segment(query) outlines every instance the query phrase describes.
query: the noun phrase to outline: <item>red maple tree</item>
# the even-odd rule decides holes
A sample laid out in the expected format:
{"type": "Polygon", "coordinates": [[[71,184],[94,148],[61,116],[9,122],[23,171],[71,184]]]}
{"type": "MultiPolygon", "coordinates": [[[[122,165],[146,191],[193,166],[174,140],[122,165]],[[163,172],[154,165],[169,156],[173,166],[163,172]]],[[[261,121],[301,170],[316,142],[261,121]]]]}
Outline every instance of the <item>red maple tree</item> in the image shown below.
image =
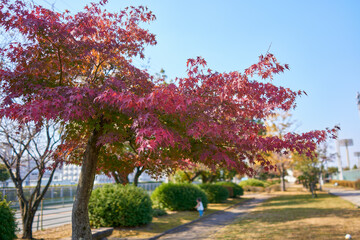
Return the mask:
{"type": "Polygon", "coordinates": [[[147,72],[134,67],[131,59],[136,56],[143,57],[144,46],[156,44],[155,36],[139,26],[140,23],[153,21],[156,17],[144,7],[131,7],[117,13],[109,13],[101,7],[107,0],[85,7],[84,11],[72,15],[68,12],[60,13],[19,1],[2,0],[0,6],[0,25],[7,30],[15,30],[27,41],[14,43],[0,50],[0,54],[12,63],[10,67],[3,66],[0,72],[3,98],[1,104],[0,115],[21,121],[34,121],[40,124],[44,118],[61,120],[66,127],[65,143],[60,149],[67,161],[77,162],[82,166],[72,218],[73,239],[91,239],[87,208],[96,171],[102,170],[125,169],[137,162],[147,167],[154,173],[193,163],[201,163],[213,169],[220,167],[251,173],[251,163],[257,161],[269,168],[273,168],[261,156],[260,152],[277,151],[296,151],[309,154],[315,150],[316,143],[324,140],[332,130],[314,131],[302,134],[289,133],[281,139],[258,134],[266,130],[262,121],[277,109],[289,110],[294,107],[296,97],[302,93],[268,83],[248,79],[256,75],[263,79],[272,79],[275,74],[283,72],[289,66],[279,64],[272,54],[261,56],[258,62],[242,72],[218,73],[207,69],[205,59],[188,59],[188,77],[177,79],[176,84],[159,84],[147,72]],[[138,158],[126,157],[126,146],[131,142],[135,146],[138,158]]]}

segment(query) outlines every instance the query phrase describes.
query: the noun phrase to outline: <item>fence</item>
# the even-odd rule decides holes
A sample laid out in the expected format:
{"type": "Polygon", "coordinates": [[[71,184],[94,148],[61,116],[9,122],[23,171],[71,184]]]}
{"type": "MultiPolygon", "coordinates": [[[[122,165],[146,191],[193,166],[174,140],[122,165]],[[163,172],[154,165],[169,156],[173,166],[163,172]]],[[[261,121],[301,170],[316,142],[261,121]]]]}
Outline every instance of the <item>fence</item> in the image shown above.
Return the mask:
{"type": "MultiPolygon", "coordinates": [[[[71,203],[75,200],[77,185],[71,185],[69,186],[57,186],[49,187],[43,199],[43,205],[51,205],[71,203]]],[[[7,201],[12,201],[12,208],[19,208],[19,205],[15,188],[2,188],[0,191],[2,194],[2,196],[6,196],[7,201]]],[[[158,182],[154,182],[152,183],[139,183],[138,186],[144,189],[150,194],[162,183],[158,182]]],[[[24,195],[28,198],[33,190],[33,187],[25,187],[24,190],[24,195]]],[[[93,188],[101,187],[101,184],[96,184],[93,188]]]]}
{"type": "MultiPolygon", "coordinates": [[[[46,205],[54,205],[59,204],[72,203],[74,200],[75,195],[77,186],[75,185],[71,185],[73,186],[63,186],[49,187],[49,188],[45,194],[43,200],[43,204],[46,205]]],[[[18,197],[17,199],[16,189],[14,188],[4,188],[0,191],[2,192],[2,196],[6,196],[7,201],[11,201],[12,203],[12,207],[17,208],[19,208],[18,197]]],[[[27,187],[22,190],[24,190],[24,194],[26,198],[29,198],[31,193],[32,193],[33,189],[32,187],[27,187]]]]}
{"type": "MultiPolygon", "coordinates": [[[[66,224],[70,224],[71,220],[72,204],[75,198],[77,185],[72,185],[70,186],[58,186],[50,187],[46,193],[41,205],[35,215],[33,226],[33,231],[59,226],[66,224]]],[[[19,208],[19,204],[17,200],[16,189],[12,188],[4,188],[0,190],[1,193],[6,197],[8,201],[12,201],[12,207],[19,208]]],[[[153,183],[139,183],[138,186],[142,188],[150,194],[162,183],[158,182],[155,182],[153,183]]],[[[22,230],[21,219],[21,214],[17,210],[16,217],[20,231],[22,230]]],[[[25,195],[28,196],[34,188],[28,187],[30,188],[24,188],[25,195]]],[[[94,186],[94,188],[100,187],[103,185],[99,184],[94,186]]]]}

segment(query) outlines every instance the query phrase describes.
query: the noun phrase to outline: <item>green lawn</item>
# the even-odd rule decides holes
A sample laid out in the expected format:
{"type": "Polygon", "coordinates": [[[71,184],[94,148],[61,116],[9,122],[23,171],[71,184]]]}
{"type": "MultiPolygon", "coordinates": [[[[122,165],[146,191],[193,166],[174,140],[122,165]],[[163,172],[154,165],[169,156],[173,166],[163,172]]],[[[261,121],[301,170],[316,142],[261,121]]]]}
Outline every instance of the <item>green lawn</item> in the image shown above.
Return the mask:
{"type": "Polygon", "coordinates": [[[350,203],[339,198],[325,193],[320,193],[318,198],[312,199],[311,194],[300,192],[290,192],[277,197],[270,199],[247,215],[239,219],[233,224],[222,229],[210,238],[213,239],[307,239],[344,239],[347,233],[351,234],[354,239],[360,239],[360,210],[350,203]]]}

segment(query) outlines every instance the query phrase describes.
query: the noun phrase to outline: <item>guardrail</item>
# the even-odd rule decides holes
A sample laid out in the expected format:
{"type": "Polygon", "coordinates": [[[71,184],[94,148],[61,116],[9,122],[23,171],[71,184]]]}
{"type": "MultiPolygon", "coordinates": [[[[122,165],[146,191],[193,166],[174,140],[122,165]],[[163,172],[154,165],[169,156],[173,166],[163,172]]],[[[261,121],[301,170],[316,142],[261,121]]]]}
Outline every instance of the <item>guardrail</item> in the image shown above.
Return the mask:
{"type": "MultiPolygon", "coordinates": [[[[48,228],[55,227],[71,223],[72,205],[75,198],[77,186],[58,186],[49,188],[35,215],[32,229],[33,231],[42,230],[48,228]]],[[[5,189],[1,189],[0,192],[4,192],[7,197],[7,200],[13,203],[12,207],[19,209],[18,208],[18,203],[16,195],[16,189],[5,189]]],[[[162,183],[157,182],[155,183],[139,183],[137,186],[142,188],[150,194],[162,183]]],[[[21,214],[19,210],[16,213],[16,217],[21,233],[22,227],[21,214]]],[[[96,185],[95,188],[103,186],[101,185],[96,185]]]]}
{"type": "MultiPolygon", "coordinates": [[[[51,186],[47,191],[43,199],[43,205],[53,205],[71,203],[75,200],[77,185],[71,185],[69,186],[51,186]]],[[[7,201],[11,201],[13,208],[19,209],[19,205],[15,188],[2,188],[0,191],[2,194],[2,196],[6,196],[7,201]]],[[[139,183],[138,186],[144,189],[150,194],[162,183],[159,182],[155,182],[153,183],[139,183]]],[[[32,191],[33,187],[24,187],[24,193],[26,197],[29,197],[32,191]]],[[[93,185],[95,189],[102,186],[102,184],[93,185]]]]}

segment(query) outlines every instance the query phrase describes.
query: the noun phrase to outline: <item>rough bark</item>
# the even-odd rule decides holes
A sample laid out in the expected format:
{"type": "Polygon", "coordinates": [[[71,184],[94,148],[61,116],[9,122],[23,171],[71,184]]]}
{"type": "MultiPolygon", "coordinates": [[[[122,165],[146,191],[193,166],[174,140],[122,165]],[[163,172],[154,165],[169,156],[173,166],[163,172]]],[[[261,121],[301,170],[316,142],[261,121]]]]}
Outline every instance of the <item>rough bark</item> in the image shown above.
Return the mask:
{"type": "Polygon", "coordinates": [[[41,202],[51,183],[56,169],[59,163],[56,163],[52,171],[48,181],[44,188],[41,191],[41,185],[43,177],[43,174],[39,174],[38,177],[37,184],[33,192],[28,200],[26,200],[23,190],[22,186],[17,187],[18,191],[17,192],[21,210],[23,230],[23,234],[22,239],[32,239],[32,227],[35,215],[38,208],[41,202]]]}
{"type": "Polygon", "coordinates": [[[281,191],[286,191],[285,178],[285,170],[284,165],[282,162],[280,169],[280,174],[281,178],[280,176],[281,182],[281,191]]]}
{"type": "Polygon", "coordinates": [[[136,172],[134,178],[134,182],[132,183],[136,186],[138,186],[138,182],[139,178],[144,171],[145,171],[145,167],[136,167],[136,172]]]}
{"type": "Polygon", "coordinates": [[[127,172],[126,174],[121,174],[116,171],[112,171],[111,174],[112,175],[114,179],[117,184],[121,184],[125,185],[129,183],[129,180],[127,172]]]}
{"type": "Polygon", "coordinates": [[[323,189],[322,188],[323,184],[323,180],[322,176],[323,174],[321,170],[320,169],[319,176],[319,190],[322,191],[323,189]]]}
{"type": "Polygon", "coordinates": [[[77,189],[75,201],[73,205],[72,218],[72,240],[78,240],[82,239],[91,240],[92,236],[90,226],[88,212],[88,205],[92,190],[96,173],[96,169],[98,158],[99,153],[101,146],[97,144],[99,138],[101,134],[101,130],[95,128],[88,141],[85,152],[83,157],[82,166],[77,189]]]}
{"type": "Polygon", "coordinates": [[[197,178],[195,177],[198,177],[201,173],[201,171],[198,171],[194,172],[192,176],[189,175],[191,174],[185,171],[184,172],[184,173],[186,177],[188,182],[191,183],[197,178]]]}
{"type": "Polygon", "coordinates": [[[313,199],[314,198],[317,198],[316,189],[316,183],[312,181],[310,183],[310,190],[312,194],[313,199]]]}
{"type": "MultiPolygon", "coordinates": [[[[25,212],[26,213],[22,212],[22,216],[23,234],[22,239],[33,239],[32,236],[32,226],[36,211],[36,210],[34,211],[29,209],[25,212]]],[[[36,208],[37,210],[37,205],[36,208]]]]}

